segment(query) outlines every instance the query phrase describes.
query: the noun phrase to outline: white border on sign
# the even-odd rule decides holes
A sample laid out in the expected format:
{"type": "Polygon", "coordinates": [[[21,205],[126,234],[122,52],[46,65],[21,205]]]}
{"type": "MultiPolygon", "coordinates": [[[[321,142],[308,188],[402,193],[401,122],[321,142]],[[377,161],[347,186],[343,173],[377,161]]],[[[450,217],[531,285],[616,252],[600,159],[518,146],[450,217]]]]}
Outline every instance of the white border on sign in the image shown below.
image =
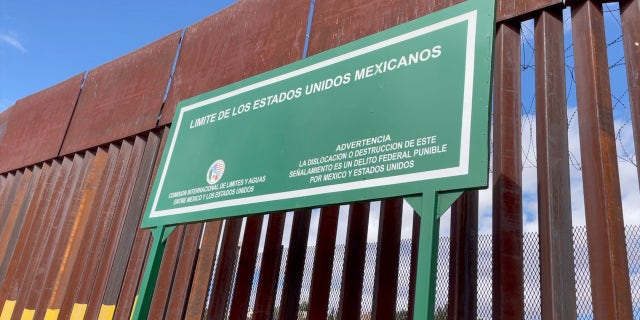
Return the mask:
{"type": "Polygon", "coordinates": [[[317,63],[300,69],[255,83],[196,103],[181,108],[177,122],[174,135],[171,141],[149,217],[154,218],[192,212],[236,206],[271,201],[283,200],[308,196],[355,190],[359,189],[415,182],[464,175],[468,174],[470,146],[475,48],[477,20],[477,9],[449,19],[403,34],[317,63]],[[467,37],[466,46],[467,46],[463,100],[460,153],[459,166],[450,168],[420,172],[353,182],[282,192],[221,201],[185,207],[156,211],[157,206],[177,138],[184,113],[226,99],[263,87],[289,79],[393,45],[405,41],[460,23],[468,21],[467,37]]]}

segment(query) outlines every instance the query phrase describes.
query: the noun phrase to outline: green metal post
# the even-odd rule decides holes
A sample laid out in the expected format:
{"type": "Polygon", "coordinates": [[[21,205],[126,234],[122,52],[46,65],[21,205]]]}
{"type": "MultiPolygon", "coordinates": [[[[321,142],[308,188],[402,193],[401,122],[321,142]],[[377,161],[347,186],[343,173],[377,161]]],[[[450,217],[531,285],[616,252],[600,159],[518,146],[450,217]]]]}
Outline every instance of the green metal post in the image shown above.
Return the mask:
{"type": "MultiPolygon", "coordinates": [[[[137,320],[147,319],[157,279],[159,270],[165,247],[166,242],[165,233],[165,226],[159,226],[152,229],[153,242],[147,262],[145,270],[139,290],[137,302],[133,311],[132,319],[137,320]]],[[[171,229],[166,234],[170,233],[171,229]]]]}
{"type": "Polygon", "coordinates": [[[414,319],[433,319],[435,311],[435,299],[437,260],[438,250],[439,228],[439,215],[436,211],[437,206],[435,190],[423,193],[422,204],[422,208],[418,212],[421,217],[418,256],[418,267],[414,308],[414,319]]]}

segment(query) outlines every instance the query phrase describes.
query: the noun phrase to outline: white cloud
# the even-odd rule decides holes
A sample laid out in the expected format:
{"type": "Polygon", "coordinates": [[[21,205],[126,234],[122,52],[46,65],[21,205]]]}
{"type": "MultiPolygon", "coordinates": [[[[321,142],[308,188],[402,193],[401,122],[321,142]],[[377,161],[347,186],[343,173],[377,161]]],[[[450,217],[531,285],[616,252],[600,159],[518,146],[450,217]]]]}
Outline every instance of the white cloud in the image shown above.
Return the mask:
{"type": "Polygon", "coordinates": [[[4,31],[0,33],[0,42],[6,43],[7,44],[14,48],[23,53],[27,53],[27,50],[22,43],[18,38],[18,37],[15,33],[11,32],[4,32],[4,31]]]}

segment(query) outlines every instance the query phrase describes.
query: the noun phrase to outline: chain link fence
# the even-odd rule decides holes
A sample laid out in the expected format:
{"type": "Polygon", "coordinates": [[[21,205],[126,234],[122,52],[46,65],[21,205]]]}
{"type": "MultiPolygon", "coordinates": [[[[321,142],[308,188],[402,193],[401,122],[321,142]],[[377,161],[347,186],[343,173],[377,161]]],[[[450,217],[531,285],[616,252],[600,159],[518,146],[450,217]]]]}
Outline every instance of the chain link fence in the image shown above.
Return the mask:
{"type": "MultiPolygon", "coordinates": [[[[523,238],[524,254],[525,319],[541,319],[541,314],[539,245],[537,233],[526,233],[523,238]]],[[[586,228],[581,226],[573,228],[575,268],[576,304],[578,319],[593,319],[586,228]]],[[[477,319],[492,320],[492,237],[489,233],[478,236],[477,319]]],[[[626,226],[627,249],[633,302],[634,319],[640,319],[640,225],[626,226]]],[[[437,266],[436,319],[445,319],[448,305],[449,253],[450,238],[442,236],[439,243],[439,252],[437,266]]],[[[406,319],[409,300],[411,249],[411,239],[404,239],[400,244],[398,286],[396,306],[396,319],[406,319]]],[[[374,288],[377,244],[371,243],[366,247],[365,270],[363,282],[361,313],[365,319],[371,312],[371,304],[374,288]]],[[[330,299],[328,303],[329,319],[337,319],[340,297],[340,287],[345,249],[345,245],[336,245],[330,299]]],[[[307,247],[302,288],[299,303],[301,308],[308,306],[314,257],[315,247],[307,247]]],[[[274,315],[275,319],[281,299],[287,253],[287,247],[283,250],[274,315]]],[[[253,307],[256,296],[256,290],[262,256],[261,252],[258,256],[249,308],[253,307]]]]}

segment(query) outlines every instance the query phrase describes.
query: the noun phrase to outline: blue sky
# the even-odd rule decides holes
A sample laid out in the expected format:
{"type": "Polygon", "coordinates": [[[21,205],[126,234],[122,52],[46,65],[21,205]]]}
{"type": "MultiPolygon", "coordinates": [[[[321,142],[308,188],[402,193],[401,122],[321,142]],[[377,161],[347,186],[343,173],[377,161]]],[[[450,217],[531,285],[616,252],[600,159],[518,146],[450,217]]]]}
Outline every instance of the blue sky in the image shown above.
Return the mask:
{"type": "Polygon", "coordinates": [[[8,1],[0,1],[0,112],[14,104],[17,100],[52,86],[80,73],[90,70],[178,30],[182,29],[232,4],[235,0],[189,1],[169,1],[163,0],[151,2],[131,1],[67,1],[63,3],[51,1],[8,1]]]}

